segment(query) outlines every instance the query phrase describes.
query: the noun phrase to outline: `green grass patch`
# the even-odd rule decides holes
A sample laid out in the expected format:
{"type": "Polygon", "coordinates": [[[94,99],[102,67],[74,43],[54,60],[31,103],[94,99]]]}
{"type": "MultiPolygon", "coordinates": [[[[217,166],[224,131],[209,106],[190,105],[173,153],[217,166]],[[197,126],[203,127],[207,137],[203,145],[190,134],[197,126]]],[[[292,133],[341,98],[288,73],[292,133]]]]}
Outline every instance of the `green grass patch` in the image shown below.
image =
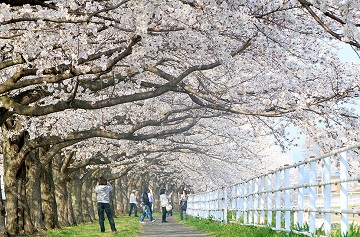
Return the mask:
{"type": "Polygon", "coordinates": [[[298,237],[303,237],[303,235],[297,235],[293,233],[289,234],[290,233],[282,232],[278,233],[270,228],[268,227],[261,228],[259,227],[245,226],[234,223],[223,224],[219,222],[208,219],[202,219],[198,218],[190,217],[186,220],[180,221],[180,217],[176,216],[176,220],[186,225],[202,231],[206,232],[211,235],[218,237],[283,237],[287,236],[298,237]]]}
{"type": "Polygon", "coordinates": [[[46,232],[47,236],[52,237],[80,237],[78,236],[85,237],[95,237],[99,236],[104,237],[137,237],[140,232],[141,225],[139,221],[139,217],[127,216],[123,216],[114,218],[115,224],[118,232],[112,232],[109,224],[106,218],[105,223],[105,229],[106,229],[105,233],[101,233],[99,224],[97,220],[92,223],[86,223],[71,227],[67,227],[60,229],[53,229],[46,232]]]}
{"type": "MultiPolygon", "coordinates": [[[[288,232],[277,232],[273,230],[269,227],[263,227],[265,228],[250,226],[244,226],[239,224],[233,223],[223,224],[220,222],[209,219],[202,219],[198,218],[190,217],[186,220],[180,220],[178,213],[175,213],[175,219],[181,223],[194,228],[205,232],[213,236],[220,237],[305,237],[305,235],[296,234],[292,231],[288,232]]],[[[360,226],[353,223],[349,227],[349,232],[345,234],[341,234],[339,228],[337,230],[333,230],[331,236],[336,237],[360,237],[360,226]]],[[[302,231],[308,231],[309,227],[306,223],[303,227],[296,226],[293,230],[302,231]]],[[[320,227],[313,236],[325,236],[325,231],[320,227]]]]}

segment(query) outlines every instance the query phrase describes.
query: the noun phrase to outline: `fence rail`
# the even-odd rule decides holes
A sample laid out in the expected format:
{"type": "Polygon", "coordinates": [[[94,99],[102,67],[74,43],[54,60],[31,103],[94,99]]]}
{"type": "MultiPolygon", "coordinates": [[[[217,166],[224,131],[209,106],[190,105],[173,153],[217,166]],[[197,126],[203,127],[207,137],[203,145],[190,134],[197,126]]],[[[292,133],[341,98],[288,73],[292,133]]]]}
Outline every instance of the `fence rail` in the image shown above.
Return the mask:
{"type": "Polygon", "coordinates": [[[189,195],[187,214],[193,216],[203,218],[210,218],[228,223],[228,212],[231,212],[233,218],[238,224],[260,226],[269,226],[275,230],[290,232],[292,227],[299,227],[297,232],[311,237],[321,225],[326,236],[335,228],[333,223],[339,223],[342,235],[349,231],[349,214],[353,217],[354,222],[355,215],[360,224],[360,192],[349,192],[349,183],[353,186],[359,186],[360,180],[360,173],[349,175],[349,158],[355,149],[360,148],[360,143],[346,147],[343,147],[321,156],[310,158],[292,165],[286,165],[274,171],[254,177],[244,182],[205,193],[189,195]],[[309,227],[304,229],[305,225],[309,227]]]}

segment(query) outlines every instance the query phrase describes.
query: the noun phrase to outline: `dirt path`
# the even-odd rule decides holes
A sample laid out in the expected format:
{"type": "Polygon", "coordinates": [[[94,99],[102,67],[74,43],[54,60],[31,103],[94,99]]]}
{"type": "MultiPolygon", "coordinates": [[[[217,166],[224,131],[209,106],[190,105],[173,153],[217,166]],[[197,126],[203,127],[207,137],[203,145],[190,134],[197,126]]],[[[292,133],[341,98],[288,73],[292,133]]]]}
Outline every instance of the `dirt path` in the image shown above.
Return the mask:
{"type": "Polygon", "coordinates": [[[145,218],[145,222],[142,227],[141,229],[142,231],[139,235],[139,237],[157,236],[158,237],[198,237],[202,236],[203,237],[211,237],[211,235],[209,235],[203,232],[196,230],[190,228],[180,223],[175,221],[173,216],[166,217],[168,222],[164,223],[161,222],[161,216],[156,214],[154,217],[157,220],[154,222],[150,222],[148,218],[145,218]]]}

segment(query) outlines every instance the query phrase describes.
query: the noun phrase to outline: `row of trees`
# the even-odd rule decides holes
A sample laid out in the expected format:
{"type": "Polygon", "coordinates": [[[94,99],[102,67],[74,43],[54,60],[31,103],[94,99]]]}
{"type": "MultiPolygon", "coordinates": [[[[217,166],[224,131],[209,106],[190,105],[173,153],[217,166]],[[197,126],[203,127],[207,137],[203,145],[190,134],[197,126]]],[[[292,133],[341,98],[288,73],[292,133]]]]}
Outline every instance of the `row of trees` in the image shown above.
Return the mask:
{"type": "MultiPolygon", "coordinates": [[[[295,125],[312,137],[326,149],[340,142],[352,142],[358,140],[358,112],[345,105],[356,103],[359,89],[358,65],[340,63],[335,51],[340,39],[359,50],[358,1],[331,4],[301,1],[272,2],[268,1],[166,1],[81,1],[54,0],[50,1],[10,1],[1,4],[0,25],[0,108],[1,138],[6,199],[6,227],[3,213],[0,227],[2,235],[31,234],[41,230],[91,220],[93,213],[90,190],[99,174],[110,175],[125,197],[126,190],[148,184],[144,179],[158,187],[170,182],[176,184],[185,182],[200,190],[245,178],[250,174],[268,169],[277,152],[262,152],[275,143],[285,149],[294,141],[287,133],[288,125],[295,125]]],[[[117,210],[126,202],[122,200],[115,205],[117,210]]]]}

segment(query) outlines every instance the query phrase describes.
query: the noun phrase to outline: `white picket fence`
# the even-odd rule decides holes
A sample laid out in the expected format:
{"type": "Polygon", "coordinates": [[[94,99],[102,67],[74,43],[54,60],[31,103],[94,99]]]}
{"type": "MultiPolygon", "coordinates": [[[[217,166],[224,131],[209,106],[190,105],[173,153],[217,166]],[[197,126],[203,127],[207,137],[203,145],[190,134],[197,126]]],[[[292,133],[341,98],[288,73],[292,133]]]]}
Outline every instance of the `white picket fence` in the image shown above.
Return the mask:
{"type": "Polygon", "coordinates": [[[231,212],[232,220],[244,225],[269,226],[276,231],[291,231],[309,236],[313,235],[317,228],[322,228],[328,236],[335,227],[331,224],[339,223],[342,235],[349,231],[349,215],[353,221],[357,216],[360,225],[360,193],[349,193],[349,184],[357,186],[360,181],[360,173],[349,175],[348,160],[353,150],[360,148],[360,143],[354,145],[338,149],[318,157],[313,157],[292,165],[287,165],[269,173],[254,177],[244,182],[205,193],[189,195],[187,214],[194,217],[209,218],[227,223],[228,212],[231,212]]]}

